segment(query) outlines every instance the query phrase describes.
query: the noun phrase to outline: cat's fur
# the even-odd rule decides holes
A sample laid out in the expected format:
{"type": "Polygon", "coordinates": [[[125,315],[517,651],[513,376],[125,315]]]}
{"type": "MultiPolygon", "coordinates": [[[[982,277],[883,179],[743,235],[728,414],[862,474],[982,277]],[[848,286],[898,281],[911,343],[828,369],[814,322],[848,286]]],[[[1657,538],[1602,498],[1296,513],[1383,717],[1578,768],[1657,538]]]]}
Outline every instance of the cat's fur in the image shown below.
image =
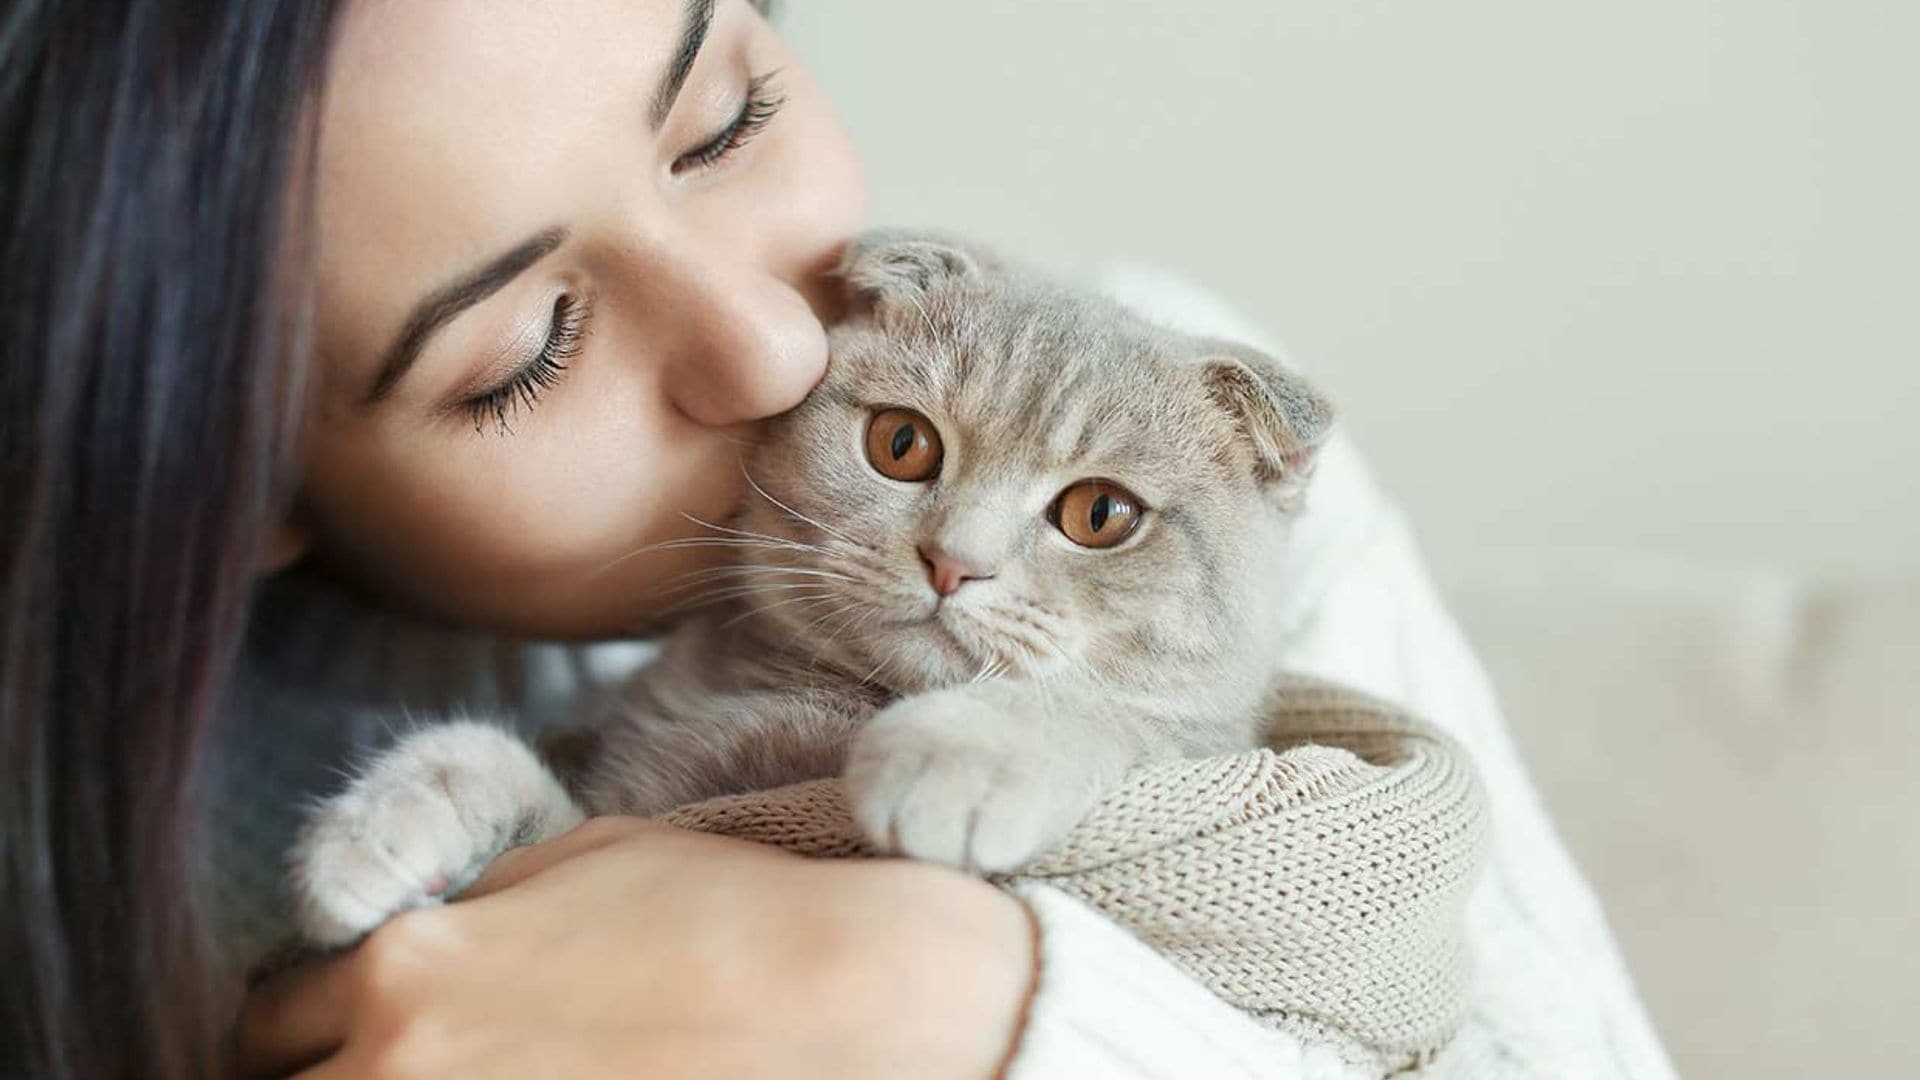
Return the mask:
{"type": "MultiPolygon", "coordinates": [[[[1144,760],[1242,750],[1256,742],[1258,704],[1274,673],[1286,531],[1331,416],[1322,398],[1298,376],[1250,348],[1162,330],[1108,301],[1059,288],[941,239],[885,233],[865,237],[841,266],[854,313],[834,331],[826,381],[774,426],[747,468],[753,488],[735,519],[712,539],[734,549],[738,563],[698,582],[715,599],[670,634],[661,654],[593,725],[599,741],[571,786],[590,812],[651,815],[705,797],[842,774],[860,827],[880,849],[988,872],[1012,871],[1054,842],[1128,769],[1144,760]],[[1107,551],[1076,547],[1049,519],[1049,506],[1069,484],[1092,477],[1124,484],[1149,507],[1134,535],[1107,551]],[[885,478],[866,459],[868,420],[885,407],[910,407],[934,422],[946,447],[939,476],[918,484],[885,478]],[[933,544],[991,574],[941,599],[919,551],[933,544]]],[[[553,835],[582,820],[581,810],[524,744],[488,725],[455,723],[409,736],[315,814],[295,855],[295,889],[301,929],[319,943],[347,942],[397,911],[452,891],[507,846],[553,835]]]]}

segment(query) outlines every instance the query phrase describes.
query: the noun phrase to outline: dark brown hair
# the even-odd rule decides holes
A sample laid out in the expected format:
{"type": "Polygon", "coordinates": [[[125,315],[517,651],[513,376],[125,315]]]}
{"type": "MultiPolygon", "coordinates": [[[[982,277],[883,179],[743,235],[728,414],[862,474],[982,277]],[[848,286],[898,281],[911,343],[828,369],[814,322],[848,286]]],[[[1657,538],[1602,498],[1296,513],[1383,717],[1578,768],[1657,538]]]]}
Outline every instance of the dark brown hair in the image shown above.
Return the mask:
{"type": "Polygon", "coordinates": [[[0,1074],[51,1077],[205,1077],[223,1071],[217,1048],[229,1006],[196,892],[200,826],[192,793],[243,629],[253,568],[278,513],[288,435],[297,413],[300,267],[290,199],[337,4],[320,0],[10,0],[0,18],[0,487],[0,896],[0,1074]]]}

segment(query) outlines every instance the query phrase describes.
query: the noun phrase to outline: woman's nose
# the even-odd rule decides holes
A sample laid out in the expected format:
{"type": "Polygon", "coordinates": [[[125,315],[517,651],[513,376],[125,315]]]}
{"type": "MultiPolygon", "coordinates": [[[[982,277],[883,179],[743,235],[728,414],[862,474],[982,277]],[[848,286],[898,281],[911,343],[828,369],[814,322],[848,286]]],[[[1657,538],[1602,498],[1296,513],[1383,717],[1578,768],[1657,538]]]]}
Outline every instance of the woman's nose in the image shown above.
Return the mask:
{"type": "Polygon", "coordinates": [[[676,408],[694,421],[711,426],[728,426],[768,417],[791,409],[817,384],[826,369],[826,332],[806,298],[791,285],[757,267],[735,267],[719,261],[702,261],[683,266],[673,289],[663,290],[665,302],[671,305],[661,323],[673,326],[667,346],[666,392],[676,408]]]}

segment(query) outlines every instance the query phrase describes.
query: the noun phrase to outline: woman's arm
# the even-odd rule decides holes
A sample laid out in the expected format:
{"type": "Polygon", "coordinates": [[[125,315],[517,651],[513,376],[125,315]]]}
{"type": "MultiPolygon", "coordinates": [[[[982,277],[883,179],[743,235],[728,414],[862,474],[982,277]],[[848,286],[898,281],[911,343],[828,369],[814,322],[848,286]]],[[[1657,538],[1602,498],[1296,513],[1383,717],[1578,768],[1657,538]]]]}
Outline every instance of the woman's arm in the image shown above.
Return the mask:
{"type": "Polygon", "coordinates": [[[306,1076],[461,1077],[718,1075],[985,1077],[1004,1065],[1031,989],[1032,924],[1016,900],[973,879],[937,867],[896,861],[824,862],[632,819],[598,819],[552,842],[507,853],[459,903],[404,914],[342,957],[279,977],[254,993],[242,1018],[238,1050],[249,1074],[306,1076]]]}

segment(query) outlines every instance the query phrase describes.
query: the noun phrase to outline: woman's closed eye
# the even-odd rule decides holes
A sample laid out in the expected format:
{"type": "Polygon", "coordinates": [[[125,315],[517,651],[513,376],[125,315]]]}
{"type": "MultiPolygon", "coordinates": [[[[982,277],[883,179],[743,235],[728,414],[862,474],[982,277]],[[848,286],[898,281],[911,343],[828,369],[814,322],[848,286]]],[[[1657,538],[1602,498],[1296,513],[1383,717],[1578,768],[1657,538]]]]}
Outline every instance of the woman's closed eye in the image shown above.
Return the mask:
{"type": "Polygon", "coordinates": [[[710,168],[721,163],[744,147],[773,121],[785,103],[785,97],[777,91],[775,70],[749,79],[741,105],[727,125],[701,145],[680,155],[671,165],[671,172],[677,176],[690,171],[710,168]]]}
{"type": "MultiPolygon", "coordinates": [[[[521,409],[531,409],[546,391],[558,383],[581,348],[590,307],[584,299],[568,294],[556,299],[547,335],[541,345],[497,385],[464,398],[459,404],[477,432],[483,432],[490,422],[501,434],[512,434],[512,420],[521,409]]],[[[674,175],[715,167],[737,153],[772,123],[786,100],[775,85],[776,71],[750,78],[740,106],[722,129],[699,146],[679,156],[670,167],[674,175]]]]}
{"type": "Polygon", "coordinates": [[[504,380],[495,386],[466,398],[461,404],[477,432],[481,432],[490,420],[501,434],[511,434],[511,419],[522,407],[532,409],[544,392],[557,384],[568,368],[569,362],[579,354],[586,333],[590,304],[585,298],[563,293],[555,302],[548,330],[540,346],[504,380]]]}

